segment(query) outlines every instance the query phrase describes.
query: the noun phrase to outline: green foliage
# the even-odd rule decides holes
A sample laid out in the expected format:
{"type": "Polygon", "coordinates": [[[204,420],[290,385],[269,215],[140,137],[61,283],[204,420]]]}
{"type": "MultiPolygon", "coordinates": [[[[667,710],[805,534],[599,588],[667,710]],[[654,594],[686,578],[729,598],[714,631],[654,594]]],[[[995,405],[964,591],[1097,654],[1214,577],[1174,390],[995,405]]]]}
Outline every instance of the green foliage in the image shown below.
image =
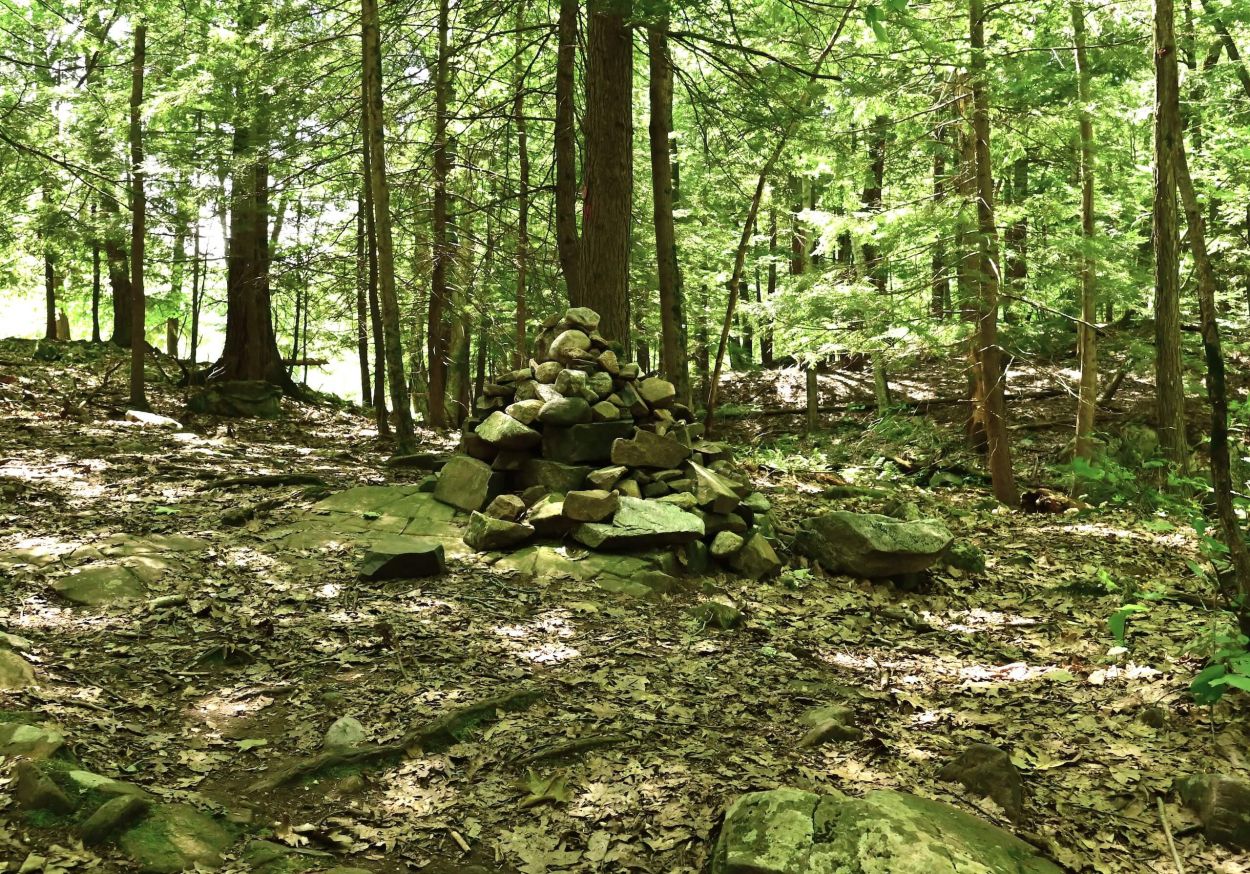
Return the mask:
{"type": "Polygon", "coordinates": [[[1217,702],[1232,688],[1250,692],[1250,652],[1247,648],[1250,640],[1246,635],[1221,633],[1213,636],[1210,641],[1212,652],[1207,666],[1195,676],[1190,685],[1190,691],[1197,703],[1209,705],[1217,702]]]}

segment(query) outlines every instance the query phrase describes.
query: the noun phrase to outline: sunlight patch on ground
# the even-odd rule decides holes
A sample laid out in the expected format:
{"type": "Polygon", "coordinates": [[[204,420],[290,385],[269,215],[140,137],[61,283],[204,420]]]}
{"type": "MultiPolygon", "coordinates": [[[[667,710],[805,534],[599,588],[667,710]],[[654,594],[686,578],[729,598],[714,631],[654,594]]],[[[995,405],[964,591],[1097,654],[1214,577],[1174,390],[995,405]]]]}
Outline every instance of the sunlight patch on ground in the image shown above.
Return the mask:
{"type": "Polygon", "coordinates": [[[24,603],[26,610],[19,614],[6,617],[3,628],[17,634],[22,630],[43,630],[72,636],[77,634],[94,633],[126,627],[130,623],[126,616],[79,613],[74,610],[50,604],[35,595],[24,603]]]}
{"type": "Polygon", "coordinates": [[[949,631],[963,633],[974,633],[985,628],[1004,627],[1034,626],[1038,624],[1038,619],[999,611],[984,610],[980,608],[953,613],[949,622],[943,622],[939,616],[927,613],[923,615],[926,620],[949,631]]]}

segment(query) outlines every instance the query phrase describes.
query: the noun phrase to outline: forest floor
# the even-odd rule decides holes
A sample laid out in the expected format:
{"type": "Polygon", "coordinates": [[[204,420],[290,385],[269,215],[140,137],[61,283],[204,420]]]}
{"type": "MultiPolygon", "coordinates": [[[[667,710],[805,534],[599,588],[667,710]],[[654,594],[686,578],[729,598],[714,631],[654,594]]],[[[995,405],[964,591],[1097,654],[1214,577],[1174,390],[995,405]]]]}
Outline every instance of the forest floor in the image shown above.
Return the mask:
{"type": "MultiPolygon", "coordinates": [[[[249,837],[297,847],[310,868],[344,863],[378,872],[439,871],[577,872],[634,870],[664,874],[703,871],[722,810],[739,792],[782,785],[852,793],[888,786],[947,801],[1012,829],[1000,809],[936,778],[940,766],[975,741],[1007,749],[1027,783],[1026,821],[1015,828],[1072,871],[1174,871],[1157,800],[1188,871],[1248,872],[1250,859],[1208,844],[1171,788],[1175,777],[1204,771],[1250,775],[1250,727],[1241,695],[1201,708],[1187,694],[1203,644],[1224,626],[1191,562],[1201,562],[1188,520],[1125,505],[1043,516],[997,509],[962,442],[958,404],[880,420],[869,409],[827,415],[825,435],[813,440],[789,433],[801,416],[749,415],[731,420],[725,435],[787,526],[831,506],[880,510],[883,497],[827,498],[829,487],[851,483],[883,489],[941,519],[987,557],[985,573],[938,572],[920,592],[792,569],[764,584],[716,575],[662,600],[627,600],[582,582],[525,579],[464,557],[441,578],[386,584],[361,583],[349,545],[277,549],[265,534],[305,513],[319,494],[299,486],[214,488],[223,477],[299,472],[320,476],[332,489],[415,480],[419,473],[389,469],[370,422],[353,411],[285,403],[281,422],[187,420],[180,391],[159,383],[149,394],[155,411],[181,420],[181,433],[124,422],[124,370],[100,387],[110,359],[75,343],[58,364],[32,361],[24,345],[7,340],[0,351],[0,631],[20,637],[40,684],[0,696],[0,715],[27,710],[59,724],[74,754],[87,768],[223,815],[240,836],[226,871],[255,870],[238,857],[249,837]],[[345,769],[258,796],[243,791],[279,761],[318,750],[325,729],[341,715],[356,716],[374,742],[393,742],[414,726],[478,699],[536,687],[542,696],[435,755],[415,749],[403,761],[345,769]],[[56,579],[107,554],[109,545],[181,534],[194,546],[170,556],[138,606],[101,609],[68,606],[50,587],[56,579]],[[802,712],[828,702],[851,707],[864,738],[801,750],[802,712]],[[705,626],[684,611],[711,590],[731,595],[746,617],[734,631],[705,626]],[[1107,620],[1125,600],[1153,593],[1148,610],[1130,617],[1123,646],[1111,636],[1107,620]],[[606,742],[595,750],[519,764],[553,745],[590,736],[606,742]],[[222,514],[243,507],[257,514],[243,525],[225,525],[222,514]]],[[[111,849],[84,850],[67,829],[39,828],[0,788],[0,858],[31,871],[125,871],[127,863],[111,849]]],[[[801,380],[784,373],[731,376],[726,401],[768,408],[801,406],[801,380]]],[[[1016,464],[1026,485],[1049,484],[1069,428],[1019,430],[1016,464]]],[[[824,376],[827,404],[872,398],[863,374],[824,376]]],[[[1072,400],[1062,395],[1016,406],[1018,423],[1066,419],[1072,400]]],[[[963,377],[951,369],[942,385],[903,385],[909,398],[958,397],[963,377]]],[[[1121,419],[1130,421],[1146,397],[1129,382],[1120,396],[1121,419]]],[[[1047,371],[1015,376],[1012,388],[1055,387],[1047,371]]]]}

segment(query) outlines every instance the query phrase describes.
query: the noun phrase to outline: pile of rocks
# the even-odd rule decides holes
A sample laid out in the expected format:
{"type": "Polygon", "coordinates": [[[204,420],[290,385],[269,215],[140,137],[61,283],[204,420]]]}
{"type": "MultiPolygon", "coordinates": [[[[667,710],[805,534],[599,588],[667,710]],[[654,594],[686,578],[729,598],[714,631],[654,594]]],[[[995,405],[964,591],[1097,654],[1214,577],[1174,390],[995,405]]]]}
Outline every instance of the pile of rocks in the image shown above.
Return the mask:
{"type": "Polygon", "coordinates": [[[446,462],[433,486],[435,499],[472,513],[464,541],[479,551],[514,549],[536,538],[569,538],[591,549],[614,550],[682,547],[686,565],[705,564],[708,555],[750,577],[764,577],[781,568],[770,542],[771,524],[769,500],[754,491],[732,464],[729,446],[703,440],[703,428],[678,400],[674,384],[657,376],[643,376],[636,364],[620,362],[614,345],[598,333],[599,315],[587,308],[574,308],[545,322],[529,366],[507,374],[487,385],[474,417],[464,426],[460,453],[446,462]]]}

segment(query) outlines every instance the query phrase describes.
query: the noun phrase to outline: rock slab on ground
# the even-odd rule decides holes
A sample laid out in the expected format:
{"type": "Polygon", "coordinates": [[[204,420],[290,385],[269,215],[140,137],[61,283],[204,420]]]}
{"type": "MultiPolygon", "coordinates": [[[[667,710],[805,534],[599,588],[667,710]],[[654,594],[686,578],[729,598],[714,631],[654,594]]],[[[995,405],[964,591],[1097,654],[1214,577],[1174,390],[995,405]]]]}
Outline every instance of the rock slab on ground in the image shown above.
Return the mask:
{"type": "Polygon", "coordinates": [[[1188,806],[1194,810],[1203,826],[1204,833],[1208,840],[1237,849],[1250,850],[1250,782],[1229,776],[1217,774],[1198,774],[1179,781],[1179,791],[1188,806]]]}
{"type": "Polygon", "coordinates": [[[958,782],[974,794],[989,798],[996,802],[1014,823],[1020,821],[1023,815],[1023,800],[1024,790],[1022,777],[1006,752],[990,744],[972,744],[959,756],[945,765],[939,773],[939,779],[950,782],[958,782]]]}
{"type": "Polygon", "coordinates": [[[819,562],[827,571],[869,578],[891,577],[924,572],[941,558],[953,540],[951,533],[941,522],[933,519],[905,522],[886,516],[845,511],[835,511],[806,520],[800,529],[794,547],[802,554],[819,562]]]}
{"type": "Polygon", "coordinates": [[[821,795],[796,789],[782,788],[740,796],[728,809],[712,861],[711,874],[921,874],[948,872],[963,874],[1061,874],[1057,866],[1038,855],[1035,849],[1006,831],[948,805],[895,791],[877,790],[857,799],[840,794],[821,795]]]}
{"type": "Polygon", "coordinates": [[[703,537],[706,529],[702,520],[672,504],[622,496],[611,524],[597,523],[583,524],[574,529],[573,536],[579,542],[593,549],[620,549],[684,544],[703,537]]]}
{"type": "Polygon", "coordinates": [[[149,874],[173,874],[188,870],[196,870],[197,865],[210,869],[218,868],[223,862],[223,855],[233,842],[233,835],[213,819],[188,805],[168,804],[153,807],[141,821],[120,836],[119,845],[138,865],[140,870],[149,874]]]}
{"type": "Polygon", "coordinates": [[[380,538],[374,541],[363,559],[359,569],[359,576],[366,580],[385,580],[428,577],[442,574],[446,569],[444,545],[438,540],[433,538],[393,536],[380,538]]]}

